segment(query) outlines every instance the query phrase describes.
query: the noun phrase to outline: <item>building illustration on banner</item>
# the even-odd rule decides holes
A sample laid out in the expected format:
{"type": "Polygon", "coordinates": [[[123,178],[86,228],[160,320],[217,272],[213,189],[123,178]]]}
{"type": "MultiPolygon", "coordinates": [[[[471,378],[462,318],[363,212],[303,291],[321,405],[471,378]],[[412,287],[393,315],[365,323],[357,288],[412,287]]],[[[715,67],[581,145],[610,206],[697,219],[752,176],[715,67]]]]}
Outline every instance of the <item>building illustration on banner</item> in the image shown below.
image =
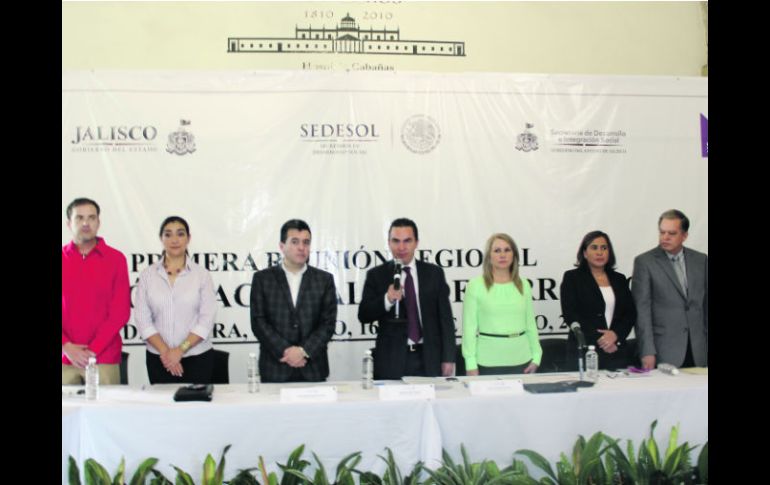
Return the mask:
{"type": "Polygon", "coordinates": [[[424,40],[407,40],[401,38],[400,28],[392,29],[387,28],[375,29],[371,26],[367,29],[358,26],[354,18],[347,14],[336,27],[330,28],[323,26],[319,28],[310,25],[306,28],[295,26],[295,37],[228,37],[228,53],[324,53],[433,56],[454,56],[465,57],[465,41],[424,40]]]}

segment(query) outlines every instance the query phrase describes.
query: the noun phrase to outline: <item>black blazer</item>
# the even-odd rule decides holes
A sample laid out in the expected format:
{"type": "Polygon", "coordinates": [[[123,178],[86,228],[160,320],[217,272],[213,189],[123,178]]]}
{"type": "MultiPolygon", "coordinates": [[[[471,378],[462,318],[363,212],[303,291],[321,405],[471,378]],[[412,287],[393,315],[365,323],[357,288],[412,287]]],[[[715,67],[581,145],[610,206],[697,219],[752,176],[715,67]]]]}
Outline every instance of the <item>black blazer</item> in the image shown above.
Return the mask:
{"type": "MultiPolygon", "coordinates": [[[[586,345],[595,345],[601,361],[603,356],[610,356],[599,348],[596,342],[603,335],[596,330],[608,328],[605,316],[605,304],[600,288],[587,267],[565,271],[560,288],[561,307],[564,320],[568,325],[575,321],[579,322],[586,339],[586,345]]],[[[634,325],[636,320],[636,311],[632,295],[625,276],[612,270],[606,270],[608,278],[616,299],[611,328],[617,334],[620,349],[624,348],[625,341],[634,325]]],[[[568,338],[568,350],[576,348],[576,338],[571,331],[568,338]]]]}
{"type": "MultiPolygon", "coordinates": [[[[404,376],[407,346],[407,325],[403,322],[391,322],[395,315],[395,306],[386,313],[384,300],[389,286],[393,282],[394,264],[392,261],[370,269],[367,273],[361,301],[358,312],[358,319],[363,323],[378,322],[374,364],[374,379],[399,379],[404,376]]],[[[441,362],[454,362],[456,347],[454,322],[449,299],[449,289],[442,269],[433,264],[416,261],[423,342],[423,358],[427,376],[441,376],[441,362]]],[[[405,309],[401,304],[401,315],[405,320],[405,309]]]]}
{"type": "Polygon", "coordinates": [[[286,382],[293,370],[288,364],[279,362],[285,349],[291,346],[302,346],[309,356],[306,365],[299,370],[308,381],[323,381],[329,374],[327,345],[333,335],[336,323],[337,309],[336,289],[332,275],[327,272],[308,266],[302,278],[298,295],[296,308],[293,304],[287,278],[281,264],[257,272],[253,275],[250,302],[251,326],[260,343],[259,368],[263,379],[276,382],[286,382]]]}

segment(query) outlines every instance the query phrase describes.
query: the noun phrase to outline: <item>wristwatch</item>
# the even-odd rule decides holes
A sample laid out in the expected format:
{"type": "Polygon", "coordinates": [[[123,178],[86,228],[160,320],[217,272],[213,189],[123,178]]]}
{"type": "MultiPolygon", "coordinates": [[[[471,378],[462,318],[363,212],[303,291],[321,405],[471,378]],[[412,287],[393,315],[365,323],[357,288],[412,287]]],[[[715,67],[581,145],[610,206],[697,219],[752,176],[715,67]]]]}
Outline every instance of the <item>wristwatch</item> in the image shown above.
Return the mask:
{"type": "Polygon", "coordinates": [[[310,357],[304,349],[305,348],[299,347],[298,347],[302,353],[304,358],[307,359],[311,358],[310,357]]]}
{"type": "Polygon", "coordinates": [[[184,340],[180,345],[179,347],[182,351],[184,353],[189,349],[191,345],[189,341],[188,340],[184,340]]]}

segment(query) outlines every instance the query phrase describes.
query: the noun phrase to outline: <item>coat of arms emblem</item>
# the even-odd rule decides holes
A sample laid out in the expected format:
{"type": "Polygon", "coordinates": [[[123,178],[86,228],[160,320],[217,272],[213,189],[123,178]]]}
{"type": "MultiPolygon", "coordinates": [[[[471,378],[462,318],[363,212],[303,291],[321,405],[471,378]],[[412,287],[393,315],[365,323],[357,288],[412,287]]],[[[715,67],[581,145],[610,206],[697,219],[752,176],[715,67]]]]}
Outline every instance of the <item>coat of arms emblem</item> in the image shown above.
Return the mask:
{"type": "Polygon", "coordinates": [[[407,119],[402,126],[401,133],[402,142],[406,148],[415,153],[424,154],[433,150],[438,144],[441,138],[440,130],[438,124],[431,117],[424,115],[414,115],[407,119]]]}
{"type": "Polygon", "coordinates": [[[196,149],[194,135],[189,131],[185,129],[185,126],[189,126],[191,121],[181,119],[179,130],[168,135],[168,141],[166,151],[169,153],[174,153],[181,156],[189,153],[193,153],[196,149]]]}
{"type": "Polygon", "coordinates": [[[537,150],[539,147],[536,135],[528,131],[533,128],[535,124],[526,123],[526,128],[524,132],[518,135],[517,140],[515,147],[518,150],[526,152],[533,151],[537,150]]]}

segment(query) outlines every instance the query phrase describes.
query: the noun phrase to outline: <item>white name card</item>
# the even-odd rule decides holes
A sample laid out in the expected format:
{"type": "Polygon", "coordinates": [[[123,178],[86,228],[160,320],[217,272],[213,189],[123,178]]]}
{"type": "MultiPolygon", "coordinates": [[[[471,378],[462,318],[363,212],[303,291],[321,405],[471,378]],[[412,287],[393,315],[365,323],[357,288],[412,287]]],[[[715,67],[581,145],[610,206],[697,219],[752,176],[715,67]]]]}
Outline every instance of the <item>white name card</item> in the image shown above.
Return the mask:
{"type": "Polygon", "coordinates": [[[500,380],[484,380],[468,381],[466,384],[472,396],[485,396],[508,395],[513,395],[524,394],[523,383],[521,379],[502,379],[500,380]]]}
{"type": "Polygon", "coordinates": [[[335,402],[339,399],[336,386],[316,386],[312,387],[292,388],[280,388],[280,403],[298,403],[321,402],[335,402]]]}
{"type": "Polygon", "coordinates": [[[435,388],[434,384],[407,384],[403,385],[386,385],[379,387],[379,399],[384,401],[399,400],[431,400],[435,399],[435,388]]]}

